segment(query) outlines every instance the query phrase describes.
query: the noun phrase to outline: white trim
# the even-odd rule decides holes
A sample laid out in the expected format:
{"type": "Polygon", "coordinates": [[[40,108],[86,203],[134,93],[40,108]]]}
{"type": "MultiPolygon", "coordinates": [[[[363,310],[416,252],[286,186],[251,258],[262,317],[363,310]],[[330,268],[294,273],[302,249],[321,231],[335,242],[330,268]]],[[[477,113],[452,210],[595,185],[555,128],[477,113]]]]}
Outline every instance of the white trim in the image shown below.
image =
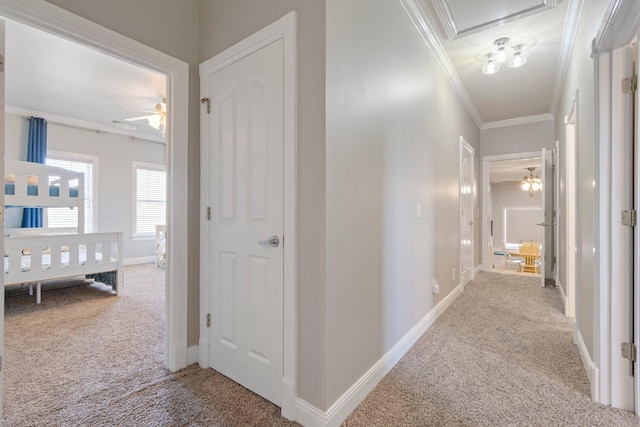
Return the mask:
{"type": "MultiPolygon", "coordinates": [[[[278,40],[283,40],[284,72],[284,237],[287,243],[284,247],[283,358],[283,369],[281,403],[282,416],[289,419],[295,419],[297,329],[297,315],[296,311],[297,293],[296,251],[297,243],[296,231],[297,181],[297,50],[296,41],[297,23],[296,12],[292,11],[276,21],[210,59],[200,64],[200,76],[211,74],[278,40]]],[[[204,315],[209,310],[210,294],[206,279],[210,274],[208,263],[201,263],[200,274],[200,342],[199,360],[200,366],[208,366],[209,354],[208,332],[204,315]]],[[[208,194],[205,183],[209,182],[208,175],[209,171],[205,164],[208,154],[207,144],[201,144],[201,205],[208,206],[208,194]]],[[[205,217],[205,209],[201,209],[201,235],[208,235],[209,224],[205,217]]],[[[201,253],[206,254],[211,252],[206,238],[201,240],[201,253]]],[[[207,135],[206,123],[201,120],[201,135],[207,135]]],[[[205,87],[201,87],[201,96],[207,96],[205,87]]]]}
{"type": "Polygon", "coordinates": [[[135,265],[151,263],[155,263],[156,259],[155,256],[145,256],[147,257],[128,258],[123,260],[123,265],[127,266],[130,265],[135,265]]]}
{"type": "Polygon", "coordinates": [[[564,307],[564,311],[565,315],[566,315],[568,308],[568,298],[565,293],[563,288],[561,282],[557,281],[556,283],[560,293],[561,297],[563,301],[564,307]]]}
{"type": "Polygon", "coordinates": [[[480,272],[483,271],[483,264],[481,263],[476,266],[474,270],[474,275],[473,279],[475,279],[480,272]]]}
{"type": "Polygon", "coordinates": [[[554,120],[554,116],[547,113],[535,115],[522,117],[484,123],[481,127],[481,130],[514,126],[550,120],[554,120]]]}
{"type": "Polygon", "coordinates": [[[599,337],[594,340],[594,353],[600,367],[602,367],[599,382],[599,397],[598,402],[607,405],[611,405],[611,380],[610,376],[611,358],[610,346],[611,324],[611,298],[610,285],[602,286],[610,283],[612,262],[611,255],[611,238],[612,204],[612,170],[611,157],[612,153],[611,134],[611,85],[611,53],[604,53],[595,57],[596,67],[596,86],[597,130],[598,135],[597,144],[596,167],[597,175],[596,208],[595,213],[597,236],[596,246],[598,249],[596,261],[596,275],[599,285],[597,301],[598,301],[599,316],[598,323],[599,337]]]}
{"type": "Polygon", "coordinates": [[[168,252],[172,254],[167,263],[166,310],[167,330],[165,356],[165,367],[174,372],[186,366],[187,336],[188,260],[187,256],[188,240],[188,91],[189,68],[188,64],[150,47],[42,0],[0,0],[0,15],[93,48],[117,58],[167,75],[168,122],[167,127],[167,165],[169,174],[168,203],[168,252]]]}
{"type": "Polygon", "coordinates": [[[570,0],[567,14],[564,26],[558,61],[551,100],[550,111],[550,115],[554,118],[557,112],[568,72],[573,48],[584,4],[584,0],[570,0]]]}
{"type": "MultiPolygon", "coordinates": [[[[475,276],[474,262],[475,242],[475,226],[473,222],[475,218],[475,201],[477,193],[477,182],[475,178],[475,149],[467,142],[463,136],[459,136],[459,184],[458,188],[459,220],[462,216],[462,202],[461,189],[463,181],[462,172],[463,151],[465,150],[469,152],[471,156],[470,170],[470,174],[472,178],[471,209],[470,208],[471,226],[471,256],[469,270],[470,268],[470,280],[473,280],[475,276]]],[[[458,242],[460,251],[459,268],[459,285],[467,286],[464,282],[464,276],[462,264],[462,223],[460,220],[459,229],[459,235],[458,242]]]]}
{"type": "Polygon", "coordinates": [[[599,370],[591,359],[589,353],[579,330],[578,330],[576,325],[574,341],[578,347],[582,362],[590,383],[590,393],[593,400],[597,402],[599,401],[599,380],[600,374],[599,370]]]}
{"type": "Polygon", "coordinates": [[[427,17],[426,13],[420,4],[419,0],[399,0],[402,5],[432,54],[468,112],[479,128],[483,126],[483,121],[472,99],[463,84],[453,66],[427,17]]]}
{"type": "Polygon", "coordinates": [[[302,399],[298,398],[296,400],[296,416],[295,420],[304,427],[324,427],[328,426],[329,421],[326,413],[302,399]]]}
{"type": "Polygon", "coordinates": [[[610,1],[592,46],[592,54],[608,51],[630,44],[633,39],[636,35],[640,26],[640,3],[636,0],[614,0],[610,1]]]}
{"type": "Polygon", "coordinates": [[[198,363],[199,353],[199,349],[198,345],[192,345],[194,346],[189,346],[187,349],[187,366],[197,363],[198,363]]]}
{"type": "Polygon", "coordinates": [[[576,253],[577,249],[576,242],[577,175],[577,165],[578,125],[578,91],[576,90],[572,105],[565,119],[565,209],[564,213],[565,217],[565,283],[567,287],[566,292],[569,301],[565,315],[574,318],[576,317],[576,278],[577,274],[576,261],[576,253]],[[568,138],[568,132],[573,129],[573,135],[570,141],[568,138]]]}
{"type": "Polygon", "coordinates": [[[9,105],[5,105],[5,112],[24,117],[28,117],[35,116],[43,118],[50,124],[64,126],[101,133],[110,133],[122,135],[137,139],[166,144],[165,137],[156,137],[152,135],[142,134],[130,131],[113,126],[109,126],[66,117],[48,113],[23,108],[9,105]]]}
{"type": "Polygon", "coordinates": [[[459,30],[456,25],[453,17],[448,7],[446,0],[432,0],[433,5],[440,20],[447,37],[451,40],[503,25],[507,23],[557,7],[557,0],[543,0],[538,3],[510,15],[499,17],[491,21],[466,29],[459,30]]]}
{"type": "Polygon", "coordinates": [[[357,381],[325,412],[321,411],[302,399],[296,399],[296,421],[307,427],[339,427],[352,411],[360,404],[379,382],[398,362],[417,341],[434,323],[463,291],[463,287],[459,285],[450,293],[426,315],[357,381]]]}

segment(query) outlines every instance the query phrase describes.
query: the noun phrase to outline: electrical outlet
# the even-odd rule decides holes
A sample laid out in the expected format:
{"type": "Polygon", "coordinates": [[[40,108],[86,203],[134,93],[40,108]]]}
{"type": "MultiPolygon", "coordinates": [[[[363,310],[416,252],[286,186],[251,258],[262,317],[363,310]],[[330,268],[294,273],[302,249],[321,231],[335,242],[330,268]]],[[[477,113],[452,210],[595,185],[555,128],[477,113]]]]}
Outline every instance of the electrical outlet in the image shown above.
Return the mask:
{"type": "Polygon", "coordinates": [[[416,207],[416,216],[417,218],[421,218],[422,216],[422,207],[420,202],[417,202],[416,207]]]}
{"type": "Polygon", "coordinates": [[[455,280],[456,278],[456,270],[455,268],[456,267],[452,268],[452,280],[455,280]]]}

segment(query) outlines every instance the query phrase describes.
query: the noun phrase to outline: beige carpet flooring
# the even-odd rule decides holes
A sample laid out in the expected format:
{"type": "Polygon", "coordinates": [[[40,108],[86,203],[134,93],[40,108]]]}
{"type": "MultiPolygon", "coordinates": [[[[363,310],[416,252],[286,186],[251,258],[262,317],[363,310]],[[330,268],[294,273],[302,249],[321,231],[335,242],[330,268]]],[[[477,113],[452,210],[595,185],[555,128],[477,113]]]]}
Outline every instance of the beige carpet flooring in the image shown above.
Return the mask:
{"type": "Polygon", "coordinates": [[[13,288],[6,291],[5,318],[4,405],[3,426],[285,426],[294,424],[280,418],[280,409],[210,369],[199,369],[196,364],[174,374],[163,369],[164,339],[164,270],[148,265],[125,267],[126,294],[121,297],[112,295],[108,288],[98,284],[69,287],[65,282],[43,287],[42,304],[36,306],[34,297],[26,296],[26,287],[13,288]]]}
{"type": "Polygon", "coordinates": [[[628,412],[593,403],[589,397],[589,385],[577,348],[573,343],[573,323],[562,315],[563,304],[557,288],[541,287],[539,277],[527,277],[494,273],[481,273],[456,300],[348,418],[345,423],[346,427],[365,426],[640,426],[640,419],[628,412]]]}
{"type": "MultiPolygon", "coordinates": [[[[36,305],[23,286],[6,291],[4,410],[4,426],[280,426],[296,425],[281,418],[278,408],[212,370],[191,366],[174,374],[163,369],[164,309],[163,271],[151,265],[126,267],[126,296],[116,297],[99,284],[68,287],[60,282],[44,289],[42,305],[36,305]]],[[[484,272],[477,278],[347,419],[344,426],[640,426],[639,419],[630,413],[595,404],[588,397],[588,383],[576,347],[572,343],[572,323],[561,314],[562,306],[557,289],[540,287],[537,279],[484,272]]]]}

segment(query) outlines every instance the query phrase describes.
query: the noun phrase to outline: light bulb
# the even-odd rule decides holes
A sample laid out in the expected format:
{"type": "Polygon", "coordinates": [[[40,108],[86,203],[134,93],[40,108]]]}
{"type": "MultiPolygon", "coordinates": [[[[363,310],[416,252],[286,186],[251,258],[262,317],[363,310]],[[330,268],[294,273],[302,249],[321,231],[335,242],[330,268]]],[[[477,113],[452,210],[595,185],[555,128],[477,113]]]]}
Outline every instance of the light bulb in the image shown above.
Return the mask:
{"type": "Polygon", "coordinates": [[[488,75],[494,74],[499,71],[500,66],[493,62],[492,55],[488,55],[488,59],[487,60],[483,65],[482,69],[482,73],[488,75]]]}
{"type": "Polygon", "coordinates": [[[537,182],[534,182],[532,185],[532,187],[533,191],[537,191],[541,189],[541,184],[537,182]]]}
{"type": "Polygon", "coordinates": [[[530,184],[527,182],[523,182],[521,186],[522,190],[527,191],[530,189],[530,184]]]}
{"type": "Polygon", "coordinates": [[[513,68],[521,67],[527,63],[527,59],[526,54],[522,51],[522,47],[523,46],[519,45],[514,48],[513,56],[512,58],[508,63],[508,67],[513,68]]]}

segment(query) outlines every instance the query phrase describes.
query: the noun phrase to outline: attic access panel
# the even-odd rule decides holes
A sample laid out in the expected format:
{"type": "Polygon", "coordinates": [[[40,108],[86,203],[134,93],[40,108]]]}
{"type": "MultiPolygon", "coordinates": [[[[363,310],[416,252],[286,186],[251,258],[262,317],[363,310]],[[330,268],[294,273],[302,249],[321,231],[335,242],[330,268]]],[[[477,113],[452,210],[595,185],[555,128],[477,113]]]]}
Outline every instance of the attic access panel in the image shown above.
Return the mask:
{"type": "Polygon", "coordinates": [[[447,37],[451,40],[497,26],[556,7],[558,0],[431,0],[440,19],[447,37]]]}

